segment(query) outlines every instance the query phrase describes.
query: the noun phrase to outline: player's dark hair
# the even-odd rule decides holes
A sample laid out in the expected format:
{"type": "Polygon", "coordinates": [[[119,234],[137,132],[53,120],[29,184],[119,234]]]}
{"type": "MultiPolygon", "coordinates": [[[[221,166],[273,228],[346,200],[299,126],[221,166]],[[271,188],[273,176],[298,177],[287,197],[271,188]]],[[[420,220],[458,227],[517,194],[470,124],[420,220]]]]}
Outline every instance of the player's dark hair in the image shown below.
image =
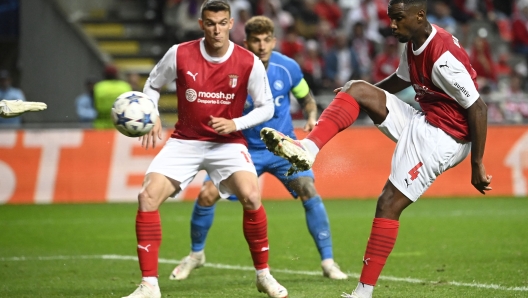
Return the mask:
{"type": "Polygon", "coordinates": [[[269,18],[264,16],[255,16],[251,18],[245,23],[245,30],[246,38],[253,34],[264,34],[269,33],[274,34],[274,25],[273,21],[269,18]]]}
{"type": "Polygon", "coordinates": [[[227,1],[223,0],[205,0],[201,7],[201,16],[203,19],[204,12],[207,11],[219,12],[220,11],[226,11],[231,15],[230,5],[227,1]]]}
{"type": "Polygon", "coordinates": [[[402,3],[405,5],[420,5],[427,6],[427,0],[390,0],[389,2],[389,6],[392,5],[402,3]]]}

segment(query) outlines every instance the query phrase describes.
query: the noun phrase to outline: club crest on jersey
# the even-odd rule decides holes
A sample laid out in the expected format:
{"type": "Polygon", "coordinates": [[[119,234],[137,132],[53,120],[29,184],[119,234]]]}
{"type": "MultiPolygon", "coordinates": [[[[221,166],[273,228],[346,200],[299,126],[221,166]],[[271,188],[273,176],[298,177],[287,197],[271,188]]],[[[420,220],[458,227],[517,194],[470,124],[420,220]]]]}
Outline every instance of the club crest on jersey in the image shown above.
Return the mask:
{"type": "Polygon", "coordinates": [[[231,88],[235,88],[237,85],[238,79],[238,75],[231,74],[230,76],[229,74],[229,85],[231,88]]]}
{"type": "Polygon", "coordinates": [[[284,84],[283,81],[279,80],[276,80],[273,84],[274,88],[278,91],[282,90],[284,88],[284,84]]]}

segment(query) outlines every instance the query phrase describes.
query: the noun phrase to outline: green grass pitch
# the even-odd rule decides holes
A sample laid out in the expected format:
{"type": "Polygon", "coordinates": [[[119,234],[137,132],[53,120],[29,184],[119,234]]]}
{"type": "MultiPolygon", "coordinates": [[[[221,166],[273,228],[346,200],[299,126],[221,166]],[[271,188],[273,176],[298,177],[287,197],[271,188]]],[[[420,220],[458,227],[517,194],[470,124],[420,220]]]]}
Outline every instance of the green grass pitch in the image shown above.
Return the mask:
{"type": "MultiPolygon", "coordinates": [[[[477,199],[421,199],[403,212],[397,243],[387,263],[374,293],[374,297],[528,297],[528,198],[494,198],[481,196],[477,199]]],[[[80,205],[0,205],[0,297],[119,297],[130,294],[140,281],[140,270],[136,258],[135,222],[136,204],[86,204],[80,205]]],[[[294,200],[283,201],[264,201],[269,221],[270,261],[273,275],[289,290],[290,298],[305,297],[340,297],[342,292],[349,292],[355,287],[362,265],[362,259],[374,214],[375,200],[324,200],[330,218],[333,237],[335,259],[350,276],[348,281],[334,281],[322,277],[318,254],[307,229],[301,203],[294,200]]],[[[218,204],[214,225],[210,232],[206,248],[207,266],[193,272],[188,280],[172,281],[167,278],[179,260],[190,251],[189,226],[192,203],[168,203],[161,206],[163,241],[160,251],[160,284],[163,297],[267,297],[256,290],[250,255],[242,233],[241,206],[237,203],[222,202],[218,204]]]]}

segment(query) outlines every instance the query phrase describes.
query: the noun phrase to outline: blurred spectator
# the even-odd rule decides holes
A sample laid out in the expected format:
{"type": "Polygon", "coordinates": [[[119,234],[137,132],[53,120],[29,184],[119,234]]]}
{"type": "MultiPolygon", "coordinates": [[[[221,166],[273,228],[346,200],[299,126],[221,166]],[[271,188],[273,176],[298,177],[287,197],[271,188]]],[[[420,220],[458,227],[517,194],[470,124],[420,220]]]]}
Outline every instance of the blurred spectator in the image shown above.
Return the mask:
{"type": "Polygon", "coordinates": [[[315,13],[323,20],[327,21],[331,24],[333,29],[338,28],[342,15],[341,10],[334,0],[318,0],[314,8],[315,13]]]}
{"type": "Polygon", "coordinates": [[[479,86],[489,85],[493,90],[496,86],[497,82],[497,75],[496,64],[493,59],[491,49],[489,44],[486,39],[487,35],[484,30],[479,30],[479,35],[476,36],[473,42],[473,45],[470,54],[470,62],[474,69],[477,73],[477,82],[479,86]]]}
{"type": "Polygon", "coordinates": [[[370,40],[365,37],[364,30],[365,26],[362,22],[358,22],[353,25],[353,31],[351,43],[352,48],[356,53],[359,64],[360,70],[359,74],[360,78],[367,81],[371,80],[372,61],[374,60],[375,54],[375,44],[370,40]]]}
{"type": "Polygon", "coordinates": [[[526,58],[528,58],[528,0],[521,0],[518,4],[518,12],[516,12],[513,18],[512,25],[512,51],[516,53],[522,54],[526,58]]]}
{"type": "Polygon", "coordinates": [[[512,74],[509,81],[510,82],[508,87],[503,94],[504,102],[503,104],[504,120],[511,123],[528,123],[528,95],[524,92],[523,88],[523,84],[524,78],[517,74],[512,74]]]}
{"type": "Polygon", "coordinates": [[[128,91],[132,91],[130,84],[118,78],[118,72],[116,67],[112,65],[105,66],[104,75],[104,80],[101,81],[95,84],[94,89],[94,101],[97,112],[97,117],[94,123],[94,128],[102,129],[113,128],[113,124],[111,116],[111,109],[116,98],[123,93],[128,91]]]}
{"type": "Polygon", "coordinates": [[[76,109],[78,117],[80,122],[87,123],[91,123],[97,116],[97,112],[94,106],[94,86],[97,82],[97,79],[93,78],[88,78],[85,82],[85,88],[86,88],[85,92],[79,95],[75,100],[76,109]]]}
{"type": "Polygon", "coordinates": [[[320,21],[319,17],[315,11],[315,0],[304,0],[304,5],[300,6],[298,11],[298,15],[294,15],[295,21],[295,27],[298,34],[306,39],[311,39],[316,38],[318,30],[318,25],[320,21]]]}
{"type": "Polygon", "coordinates": [[[143,88],[143,85],[141,81],[141,76],[136,72],[128,72],[126,78],[127,82],[129,83],[133,91],[138,91],[142,92],[143,88]]]}
{"type": "Polygon", "coordinates": [[[296,55],[303,52],[304,46],[303,39],[298,35],[294,26],[290,26],[292,27],[287,28],[284,38],[281,43],[280,48],[280,52],[285,55],[295,60],[296,55]]]}
{"type": "Polygon", "coordinates": [[[393,37],[387,37],[385,42],[384,51],[376,56],[373,67],[373,82],[378,82],[386,78],[395,72],[399,65],[400,58],[400,54],[398,50],[398,41],[393,37]]]}
{"type": "Polygon", "coordinates": [[[342,31],[336,35],[336,43],[333,49],[325,55],[324,70],[325,79],[327,80],[325,84],[328,88],[334,88],[341,87],[348,81],[352,79],[358,79],[361,74],[360,67],[356,52],[349,46],[347,37],[342,31]]]}
{"type": "MultiPolygon", "coordinates": [[[[344,28],[347,34],[350,34],[353,27],[356,23],[361,22],[366,25],[365,30],[364,28],[366,38],[376,43],[380,43],[383,41],[383,37],[380,31],[379,7],[375,0],[361,0],[360,5],[350,10],[344,21],[344,28]]],[[[384,13],[386,14],[386,5],[383,8],[384,13]]]]}
{"type": "Polygon", "coordinates": [[[238,12],[238,21],[235,21],[233,27],[230,32],[230,39],[235,43],[239,45],[244,46],[245,34],[245,24],[247,20],[251,17],[249,10],[243,9],[239,9],[238,12]]]}
{"type": "MultiPolygon", "coordinates": [[[[15,100],[19,99],[25,101],[25,97],[22,91],[18,88],[13,87],[12,84],[11,76],[8,70],[2,69],[0,71],[0,100],[4,99],[9,100],[15,100]]],[[[11,118],[0,118],[0,127],[7,128],[17,128],[21,126],[22,121],[22,117],[15,117],[11,118]]]]}
{"type": "Polygon", "coordinates": [[[306,43],[306,50],[304,55],[298,55],[302,58],[297,60],[304,74],[304,76],[311,90],[313,91],[314,95],[318,95],[323,87],[323,67],[324,67],[318,43],[314,40],[308,40],[306,43]]]}
{"type": "Polygon", "coordinates": [[[203,36],[203,32],[201,29],[197,20],[201,18],[200,9],[203,0],[182,0],[177,3],[167,8],[164,14],[164,23],[172,29],[174,39],[173,43],[180,43],[186,41],[197,39],[203,36]]]}
{"type": "Polygon", "coordinates": [[[457,32],[457,23],[455,19],[451,15],[451,10],[446,0],[437,0],[432,2],[432,10],[428,12],[427,18],[430,22],[439,26],[448,31],[449,33],[454,34],[457,32]]]}

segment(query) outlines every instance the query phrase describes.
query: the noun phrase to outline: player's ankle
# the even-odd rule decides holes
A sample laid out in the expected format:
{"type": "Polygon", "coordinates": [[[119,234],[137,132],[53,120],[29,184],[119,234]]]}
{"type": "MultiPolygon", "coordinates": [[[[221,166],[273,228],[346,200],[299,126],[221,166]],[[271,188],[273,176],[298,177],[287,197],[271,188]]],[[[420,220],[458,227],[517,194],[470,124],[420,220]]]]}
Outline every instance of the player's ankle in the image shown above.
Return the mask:
{"type": "Polygon", "coordinates": [[[374,287],[373,285],[370,285],[359,282],[355,290],[355,293],[359,295],[359,297],[372,297],[372,294],[374,287]]]}
{"type": "Polygon", "coordinates": [[[305,138],[307,139],[300,140],[300,142],[307,150],[314,158],[318,153],[320,149],[317,146],[312,140],[305,138]]]}
{"type": "Polygon", "coordinates": [[[204,250],[203,249],[199,251],[194,252],[196,251],[191,251],[190,255],[191,257],[196,259],[200,259],[202,258],[204,254],[204,250]]]}
{"type": "Polygon", "coordinates": [[[151,288],[156,287],[158,284],[158,278],[156,277],[143,277],[142,279],[142,283],[145,284],[151,288]]]}
{"type": "Polygon", "coordinates": [[[322,260],[321,264],[323,267],[328,266],[330,266],[334,264],[334,260],[331,258],[326,259],[322,260]]]}
{"type": "Polygon", "coordinates": [[[257,277],[258,276],[260,275],[260,276],[269,274],[270,270],[269,272],[269,268],[264,268],[266,269],[262,269],[256,270],[257,277]]]}

